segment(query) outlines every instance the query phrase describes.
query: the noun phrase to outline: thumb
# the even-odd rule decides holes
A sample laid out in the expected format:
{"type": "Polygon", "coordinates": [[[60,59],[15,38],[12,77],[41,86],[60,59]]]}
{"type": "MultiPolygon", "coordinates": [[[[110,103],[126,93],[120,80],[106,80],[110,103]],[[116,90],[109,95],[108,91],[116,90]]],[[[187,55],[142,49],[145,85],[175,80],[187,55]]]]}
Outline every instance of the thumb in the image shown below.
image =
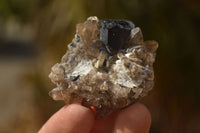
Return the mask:
{"type": "Polygon", "coordinates": [[[89,109],[80,105],[76,104],[72,104],[62,108],[51,117],[43,126],[39,132],[40,133],[78,133],[82,132],[83,133],[89,133],[93,126],[94,120],[94,116],[93,112],[89,109]]]}

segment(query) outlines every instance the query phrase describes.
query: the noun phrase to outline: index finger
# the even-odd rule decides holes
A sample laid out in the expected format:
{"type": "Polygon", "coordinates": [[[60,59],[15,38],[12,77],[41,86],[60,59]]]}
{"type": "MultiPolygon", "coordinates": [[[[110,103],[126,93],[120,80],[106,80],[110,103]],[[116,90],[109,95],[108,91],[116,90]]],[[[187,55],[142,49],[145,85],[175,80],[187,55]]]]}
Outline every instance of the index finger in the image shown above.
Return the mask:
{"type": "Polygon", "coordinates": [[[136,103],[131,106],[127,108],[120,112],[120,113],[117,118],[115,123],[114,132],[121,133],[148,133],[150,128],[151,122],[151,115],[147,107],[140,103],[136,103]]]}

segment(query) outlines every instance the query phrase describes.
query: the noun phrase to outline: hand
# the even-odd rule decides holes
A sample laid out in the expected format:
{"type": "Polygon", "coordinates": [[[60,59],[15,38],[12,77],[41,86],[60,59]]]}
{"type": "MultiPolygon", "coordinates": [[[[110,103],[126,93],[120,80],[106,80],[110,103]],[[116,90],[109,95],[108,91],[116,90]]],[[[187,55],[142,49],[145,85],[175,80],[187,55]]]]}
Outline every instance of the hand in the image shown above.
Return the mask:
{"type": "Polygon", "coordinates": [[[40,130],[39,133],[148,133],[150,128],[151,122],[151,117],[150,113],[146,107],[142,104],[140,103],[136,103],[125,109],[124,110],[113,113],[104,120],[100,121],[96,121],[94,118],[94,113],[89,109],[80,105],[76,104],[66,105],[66,106],[62,108],[49,119],[43,126],[40,130]]]}

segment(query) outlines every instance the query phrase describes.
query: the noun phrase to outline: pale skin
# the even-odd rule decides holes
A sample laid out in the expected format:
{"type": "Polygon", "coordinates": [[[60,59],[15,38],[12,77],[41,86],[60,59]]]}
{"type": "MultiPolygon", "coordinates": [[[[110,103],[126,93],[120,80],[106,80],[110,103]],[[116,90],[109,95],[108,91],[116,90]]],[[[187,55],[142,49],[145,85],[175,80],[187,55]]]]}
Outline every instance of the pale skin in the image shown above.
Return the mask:
{"type": "Polygon", "coordinates": [[[151,122],[151,115],[149,111],[143,104],[139,103],[135,103],[129,107],[124,109],[120,111],[115,112],[110,115],[104,120],[99,121],[95,120],[95,116],[93,111],[85,107],[78,104],[73,104],[67,105],[62,108],[51,117],[43,126],[38,133],[148,133],[150,128],[151,122]]]}

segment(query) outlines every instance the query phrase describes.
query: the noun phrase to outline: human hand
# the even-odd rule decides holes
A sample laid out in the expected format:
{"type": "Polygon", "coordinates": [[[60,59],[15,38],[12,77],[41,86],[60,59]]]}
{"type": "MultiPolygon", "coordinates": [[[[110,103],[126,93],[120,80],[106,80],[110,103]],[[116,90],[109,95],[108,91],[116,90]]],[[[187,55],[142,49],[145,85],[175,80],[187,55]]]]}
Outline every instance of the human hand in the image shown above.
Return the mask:
{"type": "Polygon", "coordinates": [[[113,113],[104,120],[100,121],[95,120],[94,113],[89,109],[83,106],[76,104],[67,105],[62,108],[51,117],[43,126],[40,130],[39,133],[148,133],[150,128],[151,122],[151,117],[150,113],[146,107],[143,104],[139,103],[135,103],[129,107],[117,112],[113,113]]]}

